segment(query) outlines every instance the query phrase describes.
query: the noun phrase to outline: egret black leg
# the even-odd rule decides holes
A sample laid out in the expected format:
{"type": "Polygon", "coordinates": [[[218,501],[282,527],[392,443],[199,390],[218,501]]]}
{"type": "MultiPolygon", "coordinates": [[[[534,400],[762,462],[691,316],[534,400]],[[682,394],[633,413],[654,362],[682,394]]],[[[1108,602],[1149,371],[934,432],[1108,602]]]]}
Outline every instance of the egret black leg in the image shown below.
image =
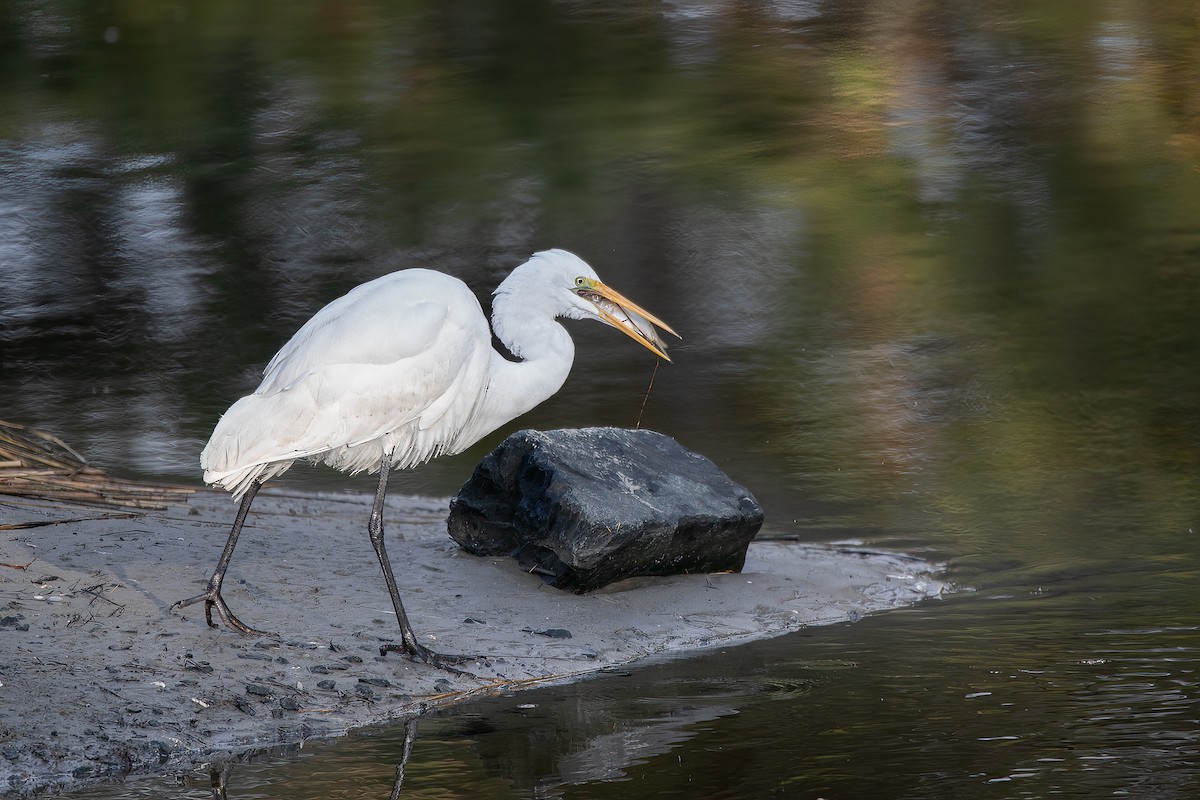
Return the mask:
{"type": "Polygon", "coordinates": [[[211,627],[217,627],[212,618],[214,608],[222,620],[230,627],[245,635],[268,636],[273,635],[249,627],[239,620],[231,611],[221,595],[221,586],[238,538],[254,498],[261,485],[256,480],[250,486],[242,500],[226,544],[204,593],[175,603],[172,608],[181,608],[201,601],[205,602],[205,616],[207,624],[211,627]]]}
{"type": "Polygon", "coordinates": [[[381,655],[391,652],[403,652],[414,661],[430,664],[452,672],[462,673],[450,666],[468,661],[469,657],[436,653],[419,643],[408,619],[400,598],[396,581],[384,544],[384,528],[382,514],[390,466],[389,459],[385,455],[380,468],[380,478],[368,525],[368,533],[381,567],[400,627],[402,643],[396,644],[383,644],[380,649],[381,655]]]}

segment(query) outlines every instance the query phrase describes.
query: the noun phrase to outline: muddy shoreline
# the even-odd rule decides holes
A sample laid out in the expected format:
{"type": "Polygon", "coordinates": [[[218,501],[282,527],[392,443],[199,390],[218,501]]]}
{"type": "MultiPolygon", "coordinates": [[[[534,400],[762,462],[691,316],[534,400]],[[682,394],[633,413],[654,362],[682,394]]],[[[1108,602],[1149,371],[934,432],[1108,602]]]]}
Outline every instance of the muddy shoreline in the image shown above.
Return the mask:
{"type": "Polygon", "coordinates": [[[225,493],[200,491],[169,511],[131,512],[6,497],[0,503],[0,746],[0,796],[18,797],[59,791],[124,775],[188,770],[251,750],[341,735],[356,727],[417,716],[431,708],[488,693],[574,679],[660,653],[679,653],[759,639],[914,603],[945,591],[931,565],[910,557],[838,547],[764,541],[752,543],[743,573],[629,580],[583,597],[548,588],[507,558],[476,558],[461,552],[445,533],[446,499],[394,497],[388,499],[388,545],[409,615],[420,638],[436,650],[482,656],[465,666],[473,675],[455,675],[377,651],[381,642],[398,638],[394,617],[365,530],[370,497],[267,490],[257,499],[226,580],[226,599],[244,622],[279,634],[258,640],[206,627],[199,606],[172,612],[171,604],[202,589],[222,547],[234,509],[225,493]]]}

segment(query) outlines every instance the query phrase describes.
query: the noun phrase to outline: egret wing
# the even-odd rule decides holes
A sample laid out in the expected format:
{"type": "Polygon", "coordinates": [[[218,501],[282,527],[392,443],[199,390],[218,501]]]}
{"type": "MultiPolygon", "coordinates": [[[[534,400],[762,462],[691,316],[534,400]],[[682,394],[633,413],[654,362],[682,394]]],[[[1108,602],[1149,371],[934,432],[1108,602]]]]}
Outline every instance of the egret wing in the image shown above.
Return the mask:
{"type": "Polygon", "coordinates": [[[384,452],[396,452],[398,460],[413,465],[449,448],[462,421],[471,414],[487,384],[487,352],[490,348],[490,331],[475,296],[457,279],[427,270],[406,270],[363,285],[325,307],[306,323],[269,364],[262,384],[254,394],[241,399],[221,418],[202,457],[207,480],[225,485],[245,482],[246,476],[268,464],[321,457],[338,468],[354,471],[375,467],[384,452]]]}
{"type": "Polygon", "coordinates": [[[304,324],[270,361],[264,371],[264,379],[256,393],[268,393],[289,388],[312,372],[332,364],[390,364],[429,350],[439,335],[443,323],[449,316],[461,319],[472,314],[483,316],[478,303],[462,281],[431,270],[413,269],[393,273],[361,285],[325,306],[304,324]]]}

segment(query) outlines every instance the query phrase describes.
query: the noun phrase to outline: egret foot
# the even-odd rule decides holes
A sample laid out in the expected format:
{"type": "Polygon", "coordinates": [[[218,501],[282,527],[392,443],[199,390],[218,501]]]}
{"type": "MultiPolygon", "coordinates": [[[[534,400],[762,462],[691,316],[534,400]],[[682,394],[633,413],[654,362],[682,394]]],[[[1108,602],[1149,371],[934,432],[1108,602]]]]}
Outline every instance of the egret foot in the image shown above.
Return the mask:
{"type": "Polygon", "coordinates": [[[380,646],[380,655],[385,657],[388,652],[402,653],[414,662],[427,664],[457,675],[477,677],[465,670],[457,669],[454,665],[462,664],[477,659],[478,657],[442,654],[431,650],[419,644],[410,644],[403,642],[398,643],[386,643],[380,646]]]}
{"type": "Polygon", "coordinates": [[[253,481],[244,494],[224,549],[204,593],[175,603],[170,609],[180,608],[203,601],[205,605],[205,618],[208,626],[214,628],[219,627],[213,622],[212,613],[214,607],[222,620],[230,627],[244,635],[251,636],[274,636],[274,634],[253,629],[238,619],[229,608],[221,594],[221,587],[239,535],[253,500],[262,484],[258,481],[253,481]]]}
{"type": "Polygon", "coordinates": [[[214,609],[226,625],[244,635],[251,636],[274,636],[274,634],[254,629],[244,623],[231,611],[221,595],[219,584],[210,583],[209,588],[202,594],[183,600],[179,601],[172,605],[171,609],[180,608],[203,601],[205,605],[205,618],[208,626],[214,628],[219,627],[213,622],[212,613],[214,609]]]}

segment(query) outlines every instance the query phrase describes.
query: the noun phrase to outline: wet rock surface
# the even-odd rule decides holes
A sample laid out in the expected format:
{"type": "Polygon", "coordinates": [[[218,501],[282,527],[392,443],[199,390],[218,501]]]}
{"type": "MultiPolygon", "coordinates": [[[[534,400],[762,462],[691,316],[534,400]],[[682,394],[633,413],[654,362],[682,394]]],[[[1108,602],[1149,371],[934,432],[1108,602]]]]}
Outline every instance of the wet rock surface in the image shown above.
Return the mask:
{"type": "Polygon", "coordinates": [[[470,553],[483,556],[511,555],[527,570],[542,576],[551,586],[582,594],[626,578],[742,570],[748,545],[763,524],[763,511],[748,490],[736,483],[709,460],[659,432],[610,428],[588,428],[548,431],[523,430],[511,435],[481,461],[452,504],[447,526],[451,537],[470,553]]]}
{"type": "Polygon", "coordinates": [[[235,507],[224,493],[202,491],[169,511],[140,514],[9,498],[0,503],[0,795],[17,797],[147,772],[184,771],[203,763],[220,764],[252,751],[339,735],[355,727],[413,717],[437,706],[488,693],[570,680],[655,654],[721,646],[834,622],[919,601],[943,590],[923,560],[850,548],[755,540],[749,548],[743,573],[629,579],[587,595],[549,591],[510,558],[471,558],[446,537],[446,500],[392,496],[385,511],[388,545],[409,615],[422,642],[443,652],[477,654],[460,676],[379,652],[380,643],[398,639],[398,630],[365,528],[370,495],[307,494],[267,488],[257,499],[225,581],[225,598],[243,621],[277,635],[255,638],[207,627],[200,607],[171,611],[171,604],[202,589],[224,544],[235,507]]]}

